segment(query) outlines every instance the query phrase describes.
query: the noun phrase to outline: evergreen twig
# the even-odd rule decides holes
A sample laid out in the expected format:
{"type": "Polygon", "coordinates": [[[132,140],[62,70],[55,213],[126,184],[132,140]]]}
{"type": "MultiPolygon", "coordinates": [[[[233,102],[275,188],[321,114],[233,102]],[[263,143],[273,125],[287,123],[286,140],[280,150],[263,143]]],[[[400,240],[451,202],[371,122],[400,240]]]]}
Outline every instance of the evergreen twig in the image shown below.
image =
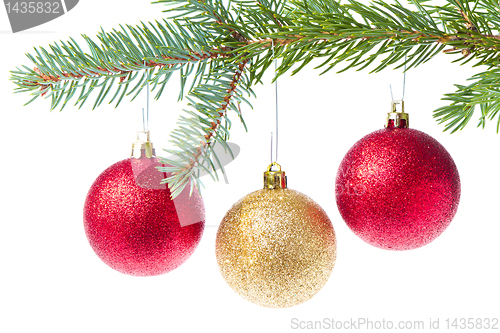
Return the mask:
{"type": "Polygon", "coordinates": [[[166,150],[177,156],[177,160],[165,159],[172,176],[166,180],[175,196],[192,180],[191,184],[201,185],[197,176],[199,171],[208,171],[217,179],[218,158],[213,152],[213,145],[218,142],[227,148],[231,121],[227,111],[234,111],[243,123],[239,103],[248,103],[244,96],[253,94],[251,87],[258,83],[275,58],[282,59],[276,77],[290,71],[295,74],[316,59],[324,59],[316,68],[322,68],[322,74],[345,63],[338,71],[371,69],[373,73],[390,67],[410,69],[428,61],[441,52],[460,55],[455,61],[475,62],[474,66],[485,66],[484,70],[472,77],[470,86],[456,85],[457,91],[445,95],[444,99],[451,103],[437,109],[433,116],[451,132],[464,128],[474,114],[477,105],[480,110],[479,126],[485,127],[487,120],[497,119],[497,131],[500,130],[500,72],[499,68],[500,38],[500,4],[495,0],[447,0],[444,4],[434,5],[426,0],[411,0],[405,5],[377,0],[367,5],[354,0],[343,3],[333,0],[243,0],[226,3],[221,0],[160,0],[156,2],[165,5],[168,19],[99,33],[96,42],[84,34],[85,52],[74,39],[50,45],[48,50],[42,47],[27,55],[35,67],[23,66],[12,72],[11,80],[17,85],[16,91],[32,93],[30,103],[40,97],[51,98],[51,107],[63,109],[71,99],[76,98],[75,105],[82,106],[92,94],[97,95],[93,107],[98,107],[106,99],[119,105],[125,96],[135,97],[149,84],[158,99],[174,73],[179,73],[181,80],[179,99],[188,98],[189,107],[179,119],[179,127],[172,132],[172,149],[166,150]]]}

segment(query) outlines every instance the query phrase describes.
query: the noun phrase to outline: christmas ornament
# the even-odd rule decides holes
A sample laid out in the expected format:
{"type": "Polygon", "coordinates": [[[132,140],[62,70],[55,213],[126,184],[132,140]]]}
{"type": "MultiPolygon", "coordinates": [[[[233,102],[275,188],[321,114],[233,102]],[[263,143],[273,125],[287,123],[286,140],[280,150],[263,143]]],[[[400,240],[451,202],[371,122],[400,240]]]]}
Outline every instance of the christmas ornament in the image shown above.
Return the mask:
{"type": "Polygon", "coordinates": [[[285,174],[277,163],[272,163],[264,174],[264,188],[245,196],[232,206],[225,216],[218,230],[216,242],[216,257],[222,275],[231,288],[248,301],[267,307],[283,308],[297,305],[313,297],[326,283],[334,266],[336,255],[336,240],[333,227],[327,215],[321,207],[307,196],[297,191],[287,188],[285,174]],[[278,171],[272,171],[272,166],[278,166],[278,171]]]}
{"type": "Polygon", "coordinates": [[[366,242],[380,248],[394,250],[407,250],[417,248],[427,244],[440,235],[448,226],[456,213],[460,196],[460,181],[458,171],[451,156],[441,144],[428,135],[420,131],[408,128],[408,114],[404,112],[404,105],[402,101],[393,101],[386,123],[386,128],[372,133],[359,140],[348,152],[341,163],[336,180],[336,194],[337,204],[341,215],[353,232],[366,242]],[[396,110],[398,104],[402,105],[400,110],[396,110]]]}
{"type": "Polygon", "coordinates": [[[168,175],[155,169],[162,165],[154,155],[154,150],[149,139],[149,131],[141,132],[147,136],[146,142],[139,140],[133,144],[132,157],[121,161],[109,167],[94,181],[88,193],[84,208],[84,223],[85,231],[91,246],[100,259],[112,268],[122,273],[139,276],[159,275],[171,271],[186,261],[194,251],[201,238],[204,227],[204,207],[202,199],[196,189],[189,197],[189,186],[173,200],[167,185],[159,182],[168,175]]]}

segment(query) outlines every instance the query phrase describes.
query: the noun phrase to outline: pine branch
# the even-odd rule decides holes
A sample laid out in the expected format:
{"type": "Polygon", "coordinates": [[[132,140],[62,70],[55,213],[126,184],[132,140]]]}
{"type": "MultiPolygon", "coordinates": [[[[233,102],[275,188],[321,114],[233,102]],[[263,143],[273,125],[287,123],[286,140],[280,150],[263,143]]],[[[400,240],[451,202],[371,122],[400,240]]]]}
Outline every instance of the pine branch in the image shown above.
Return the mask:
{"type": "MultiPolygon", "coordinates": [[[[278,71],[280,75],[292,69],[294,75],[314,59],[322,57],[327,59],[316,68],[326,67],[322,74],[327,72],[342,63],[348,63],[340,72],[353,68],[360,70],[365,69],[374,63],[376,59],[382,58],[372,72],[376,72],[391,66],[398,68],[405,66],[407,70],[428,61],[441,51],[450,54],[462,53],[463,64],[475,59],[477,66],[485,65],[496,69],[499,64],[498,55],[500,51],[499,20],[499,4],[488,0],[474,2],[476,8],[470,9],[468,1],[451,0],[444,6],[431,6],[422,1],[412,1],[418,11],[411,11],[398,3],[388,4],[379,0],[368,6],[353,0],[344,5],[334,1],[293,1],[294,6],[288,9],[295,24],[265,36],[272,39],[292,37],[296,40],[287,40],[288,45],[280,55],[283,61],[278,71]],[[356,17],[363,17],[363,22],[359,21],[356,17]]],[[[445,100],[452,100],[452,105],[435,110],[435,117],[442,123],[447,123],[445,129],[453,132],[464,127],[472,116],[476,105],[481,107],[480,125],[484,126],[486,122],[500,116],[496,109],[500,102],[499,96],[491,91],[497,88],[493,82],[500,73],[489,74],[488,79],[477,79],[487,74],[479,74],[472,79],[477,81],[474,85],[466,88],[461,86],[455,94],[446,94],[445,100]],[[457,99],[466,103],[456,103],[457,99]]]]}
{"type": "Polygon", "coordinates": [[[494,0],[449,0],[443,5],[433,5],[423,0],[412,0],[405,6],[398,2],[389,3],[379,0],[367,5],[354,0],[343,3],[333,0],[267,0],[224,2],[220,0],[158,0],[159,4],[166,5],[169,20],[126,27],[108,32],[100,31],[96,42],[84,35],[87,51],[83,51],[74,39],[50,45],[48,50],[37,47],[33,55],[27,55],[35,67],[22,66],[11,73],[17,92],[28,92],[33,96],[29,103],[41,96],[52,99],[51,107],[63,109],[71,99],[76,98],[75,105],[82,106],[92,93],[96,94],[94,109],[105,100],[119,104],[126,95],[135,98],[148,83],[159,99],[174,72],[180,73],[181,81],[179,99],[188,98],[189,107],[179,119],[178,128],[171,133],[174,148],[167,150],[179,159],[163,161],[171,165],[168,170],[173,176],[165,180],[176,196],[191,179],[191,186],[201,184],[197,176],[201,170],[211,173],[216,180],[218,159],[212,148],[217,142],[227,148],[231,119],[227,111],[233,110],[244,125],[239,105],[248,101],[244,98],[253,94],[251,87],[259,82],[277,57],[282,60],[275,77],[290,71],[295,74],[317,59],[324,59],[316,68],[322,68],[322,74],[336,68],[340,72],[352,69],[377,72],[389,67],[410,69],[428,61],[442,51],[460,56],[457,60],[463,63],[474,61],[476,65],[488,68],[470,79],[474,82],[468,86],[457,85],[457,91],[444,96],[450,105],[437,109],[434,116],[452,132],[462,129],[472,117],[476,106],[481,110],[479,125],[484,127],[486,121],[498,117],[497,131],[500,123],[499,55],[500,51],[500,4],[494,0]]]}
{"type": "MultiPolygon", "coordinates": [[[[203,73],[207,62],[227,57],[225,47],[211,47],[209,37],[199,28],[193,29],[197,36],[191,39],[190,33],[184,27],[177,23],[173,25],[165,21],[162,23],[156,21],[156,26],[151,23],[136,27],[128,26],[119,31],[115,30],[110,33],[101,32],[98,36],[101,45],[98,45],[87,36],[83,36],[91,54],[85,53],[75,40],[50,45],[51,53],[42,48],[35,50],[37,56],[27,55],[35,65],[33,69],[23,66],[24,70],[18,69],[12,72],[11,79],[18,85],[17,92],[30,92],[34,96],[27,104],[41,96],[52,98],[51,109],[55,108],[62,102],[61,109],[80,91],[75,105],[83,106],[94,90],[100,90],[93,107],[99,107],[111,91],[111,88],[116,81],[116,90],[110,102],[116,101],[116,106],[120,104],[124,96],[133,94],[132,100],[144,89],[147,80],[154,90],[159,89],[155,98],[159,98],[174,71],[187,72],[192,71],[194,63],[198,64],[197,72],[203,73]]],[[[184,90],[185,81],[180,89],[184,90]]]]}
{"type": "Polygon", "coordinates": [[[451,102],[451,104],[435,110],[434,117],[438,119],[439,123],[447,123],[446,130],[452,129],[452,133],[464,128],[471,119],[474,113],[476,106],[480,107],[481,114],[477,127],[481,126],[484,128],[487,120],[492,120],[496,117],[498,117],[496,128],[498,133],[500,129],[500,119],[499,115],[500,107],[500,68],[495,68],[475,75],[469,80],[476,81],[467,86],[457,85],[457,92],[446,94],[443,99],[451,102]]]}

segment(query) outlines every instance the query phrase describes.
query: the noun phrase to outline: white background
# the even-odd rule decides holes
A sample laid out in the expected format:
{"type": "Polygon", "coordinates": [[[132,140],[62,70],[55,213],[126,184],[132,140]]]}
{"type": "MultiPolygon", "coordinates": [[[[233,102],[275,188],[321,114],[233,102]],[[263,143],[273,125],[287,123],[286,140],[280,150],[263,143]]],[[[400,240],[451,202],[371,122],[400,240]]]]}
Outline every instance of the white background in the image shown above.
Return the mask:
{"type": "MultiPolygon", "coordinates": [[[[288,175],[289,187],[307,194],[326,210],[336,230],[338,242],[338,260],[329,282],[313,299],[301,305],[286,309],[267,309],[244,301],[226,285],[219,273],[214,254],[214,244],[217,226],[230,206],[241,197],[261,187],[262,173],[269,162],[269,139],[274,113],[274,87],[270,84],[271,73],[265,78],[266,84],[255,87],[258,98],[252,100],[254,110],[244,106],[243,113],[249,128],[247,134],[235,116],[231,140],[242,148],[239,158],[226,167],[230,184],[214,183],[206,176],[204,194],[207,216],[207,227],[198,249],[184,265],[167,275],[145,278],[126,276],[112,270],[97,258],[88,244],[83,230],[82,209],[86,194],[94,179],[108,166],[129,156],[135,131],[142,128],[140,110],[145,104],[145,95],[133,102],[125,101],[117,108],[107,105],[91,111],[92,100],[80,110],[69,106],[63,112],[49,110],[49,100],[39,100],[23,108],[30,97],[26,94],[13,94],[14,84],[9,81],[9,71],[20,65],[33,66],[23,54],[57,40],[66,40],[71,36],[82,42],[81,32],[93,37],[101,26],[107,31],[121,23],[133,24],[162,17],[162,6],[140,2],[82,0],[72,11],[53,21],[25,32],[11,34],[5,10],[0,9],[0,110],[1,159],[0,244],[0,332],[22,332],[283,332],[292,331],[292,317],[300,321],[341,320],[367,318],[373,321],[424,321],[427,329],[429,319],[440,319],[440,329],[444,330],[447,318],[499,318],[499,236],[500,140],[491,121],[484,130],[476,129],[477,113],[464,131],[451,135],[432,119],[432,110],[444,104],[440,99],[444,93],[453,91],[453,83],[463,83],[476,69],[451,63],[453,56],[443,54],[408,73],[405,98],[407,110],[411,115],[411,127],[424,131],[442,143],[454,158],[461,176],[462,196],[457,215],[448,229],[434,242],[422,248],[406,252],[392,252],[371,247],[359,239],[346,227],[337,210],[334,193],[334,180],[339,163],[349,148],[364,135],[381,128],[390,103],[389,83],[393,84],[395,97],[401,94],[402,72],[388,69],[378,74],[351,71],[341,74],[329,73],[322,76],[310,66],[294,77],[286,75],[279,80],[280,102],[280,142],[279,161],[288,175]]],[[[160,100],[151,103],[150,130],[156,148],[168,148],[169,131],[174,127],[183,104],[177,102],[178,86],[175,80],[160,100]]]]}

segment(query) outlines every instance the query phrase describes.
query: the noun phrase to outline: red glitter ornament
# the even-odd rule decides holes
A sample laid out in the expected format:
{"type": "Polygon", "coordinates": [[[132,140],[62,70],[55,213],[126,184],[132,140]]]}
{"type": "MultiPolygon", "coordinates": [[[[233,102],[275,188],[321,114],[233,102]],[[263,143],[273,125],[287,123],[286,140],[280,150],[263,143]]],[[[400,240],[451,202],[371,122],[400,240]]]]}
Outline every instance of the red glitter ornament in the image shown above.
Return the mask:
{"type": "Polygon", "coordinates": [[[204,228],[205,215],[203,202],[196,189],[189,197],[189,185],[175,199],[171,199],[170,191],[166,185],[159,182],[167,176],[155,168],[162,165],[156,157],[147,157],[143,154],[138,158],[129,158],[112,165],[95,180],[88,193],[84,208],[84,225],[86,234],[91,246],[100,259],[112,268],[122,273],[139,276],[149,276],[163,274],[176,268],[189,258],[200,241],[204,228]]]}
{"type": "Polygon", "coordinates": [[[439,236],[451,222],[457,210],[460,196],[460,181],[458,171],[454,162],[450,155],[442,145],[430,136],[420,131],[408,128],[408,115],[403,112],[390,112],[386,128],[372,133],[359,140],[348,152],[341,163],[336,180],[336,200],[341,215],[352,231],[366,242],[380,248],[394,250],[407,250],[417,248],[429,243],[439,236]]]}

